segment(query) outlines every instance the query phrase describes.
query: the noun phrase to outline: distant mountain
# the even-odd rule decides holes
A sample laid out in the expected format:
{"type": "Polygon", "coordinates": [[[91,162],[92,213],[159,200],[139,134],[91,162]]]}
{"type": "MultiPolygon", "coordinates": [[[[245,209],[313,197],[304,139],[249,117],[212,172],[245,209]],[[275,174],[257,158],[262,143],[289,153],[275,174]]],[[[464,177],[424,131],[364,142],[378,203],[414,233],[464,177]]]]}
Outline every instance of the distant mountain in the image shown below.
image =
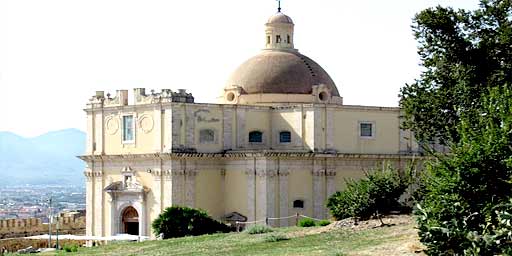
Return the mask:
{"type": "Polygon", "coordinates": [[[80,130],[74,129],[63,130],[51,132],[32,138],[25,138],[10,132],[0,132],[0,185],[37,184],[83,184],[84,179],[83,177],[84,163],[75,156],[84,154],[85,146],[86,134],[80,130]]]}

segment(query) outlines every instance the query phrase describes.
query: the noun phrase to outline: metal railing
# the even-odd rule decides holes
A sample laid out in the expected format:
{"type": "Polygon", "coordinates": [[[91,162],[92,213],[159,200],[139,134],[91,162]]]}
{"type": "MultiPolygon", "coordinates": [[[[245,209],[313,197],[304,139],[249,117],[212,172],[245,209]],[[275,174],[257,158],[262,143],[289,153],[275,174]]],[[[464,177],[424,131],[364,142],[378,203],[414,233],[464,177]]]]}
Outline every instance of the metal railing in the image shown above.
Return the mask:
{"type": "Polygon", "coordinates": [[[297,213],[294,215],[283,217],[276,217],[278,218],[267,217],[264,219],[253,221],[242,222],[238,221],[235,222],[237,232],[240,232],[240,229],[241,225],[263,223],[268,226],[269,225],[269,221],[274,220],[279,220],[295,218],[295,225],[298,225],[300,218],[306,218],[311,219],[317,221],[322,221],[325,219],[318,219],[297,213]]]}

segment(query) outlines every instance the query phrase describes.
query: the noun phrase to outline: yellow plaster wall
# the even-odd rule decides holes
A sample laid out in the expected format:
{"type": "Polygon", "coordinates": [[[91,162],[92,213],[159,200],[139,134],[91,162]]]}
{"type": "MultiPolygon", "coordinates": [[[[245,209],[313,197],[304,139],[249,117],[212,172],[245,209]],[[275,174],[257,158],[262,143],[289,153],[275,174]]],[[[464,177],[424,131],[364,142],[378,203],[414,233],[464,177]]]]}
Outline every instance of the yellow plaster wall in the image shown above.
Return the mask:
{"type": "Polygon", "coordinates": [[[223,177],[219,170],[202,170],[197,173],[196,179],[196,199],[195,204],[196,208],[199,208],[207,211],[209,215],[216,219],[220,219],[224,214],[224,197],[222,185],[223,181],[223,177]]]}
{"type": "Polygon", "coordinates": [[[311,170],[291,170],[290,173],[288,182],[289,210],[290,214],[298,213],[303,214],[307,216],[313,216],[313,196],[312,179],[311,170]],[[293,200],[304,200],[304,209],[293,208],[293,200]]]}
{"type": "Polygon", "coordinates": [[[302,120],[300,108],[295,110],[291,109],[271,113],[272,121],[271,125],[272,127],[273,147],[277,148],[290,149],[302,148],[302,120]],[[282,131],[287,131],[291,132],[291,143],[285,143],[283,144],[279,142],[279,133],[282,131]]]}
{"type": "MultiPolygon", "coordinates": [[[[246,130],[241,138],[244,138],[249,148],[252,148],[262,146],[266,143],[268,145],[271,139],[270,120],[270,111],[265,111],[254,109],[248,109],[245,116],[246,118],[245,123],[246,121],[246,130]],[[251,145],[248,144],[248,134],[252,131],[259,131],[263,132],[263,145],[259,145],[255,144],[251,145]]],[[[243,132],[242,130],[237,132],[243,132]]]]}
{"type": "Polygon", "coordinates": [[[345,189],[346,189],[346,180],[355,179],[353,180],[358,180],[364,177],[365,175],[363,170],[359,170],[351,168],[347,169],[337,169],[337,173],[335,177],[335,181],[336,191],[341,191],[345,189]]]}
{"type": "Polygon", "coordinates": [[[225,203],[225,213],[238,212],[245,216],[249,216],[247,202],[247,197],[248,193],[247,188],[247,177],[244,171],[236,170],[227,170],[225,178],[225,189],[224,193],[225,203]]]}
{"type": "Polygon", "coordinates": [[[203,106],[199,105],[194,107],[195,119],[195,145],[188,145],[186,146],[194,147],[200,152],[218,152],[222,150],[223,146],[223,115],[222,110],[220,106],[203,106]],[[200,138],[199,134],[201,129],[210,129],[214,130],[215,134],[215,143],[200,143],[200,138]]]}
{"type": "Polygon", "coordinates": [[[399,152],[399,115],[398,111],[370,111],[351,109],[337,109],[334,114],[335,121],[334,128],[334,143],[335,147],[339,152],[346,153],[390,154],[395,154],[399,152]],[[375,135],[374,138],[361,138],[359,132],[359,121],[374,122],[375,135]]]}
{"type": "MultiPolygon", "coordinates": [[[[155,132],[160,132],[159,128],[155,127],[156,123],[154,119],[159,118],[154,116],[154,110],[128,110],[127,111],[105,112],[103,120],[105,128],[104,137],[104,142],[105,154],[137,154],[142,153],[155,152],[156,146],[159,142],[155,140],[155,132]],[[135,143],[123,143],[122,139],[123,127],[122,120],[124,115],[134,114],[135,130],[135,143]],[[150,131],[143,131],[140,126],[139,119],[145,116],[150,117],[153,121],[153,129],[150,131]],[[107,121],[112,118],[118,120],[118,130],[114,133],[107,131],[107,121]]],[[[97,140],[97,145],[99,144],[97,140]]]]}

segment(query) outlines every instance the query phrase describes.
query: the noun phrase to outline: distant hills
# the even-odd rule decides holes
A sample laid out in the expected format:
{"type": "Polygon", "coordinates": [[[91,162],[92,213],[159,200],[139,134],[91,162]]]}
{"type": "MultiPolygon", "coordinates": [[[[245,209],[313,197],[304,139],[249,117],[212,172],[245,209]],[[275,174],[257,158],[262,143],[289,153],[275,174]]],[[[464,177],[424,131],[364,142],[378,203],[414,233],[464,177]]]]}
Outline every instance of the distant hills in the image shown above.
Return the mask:
{"type": "Polygon", "coordinates": [[[86,134],[80,130],[74,129],[64,129],[66,130],[55,131],[31,138],[25,138],[10,132],[0,132],[0,186],[5,185],[36,184],[71,184],[82,185],[84,181],[83,173],[85,164],[75,156],[84,154],[85,146],[86,134]]]}

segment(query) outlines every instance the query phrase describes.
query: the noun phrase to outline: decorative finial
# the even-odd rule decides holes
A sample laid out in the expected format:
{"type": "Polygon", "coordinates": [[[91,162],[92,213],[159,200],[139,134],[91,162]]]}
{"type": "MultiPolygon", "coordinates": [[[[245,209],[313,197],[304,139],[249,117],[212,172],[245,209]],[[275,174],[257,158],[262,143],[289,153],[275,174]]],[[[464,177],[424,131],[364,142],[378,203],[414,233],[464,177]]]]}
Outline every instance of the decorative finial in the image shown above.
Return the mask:
{"type": "Polygon", "coordinates": [[[281,0],[277,0],[278,2],[278,11],[280,14],[281,10],[281,5],[280,4],[281,0]]]}

